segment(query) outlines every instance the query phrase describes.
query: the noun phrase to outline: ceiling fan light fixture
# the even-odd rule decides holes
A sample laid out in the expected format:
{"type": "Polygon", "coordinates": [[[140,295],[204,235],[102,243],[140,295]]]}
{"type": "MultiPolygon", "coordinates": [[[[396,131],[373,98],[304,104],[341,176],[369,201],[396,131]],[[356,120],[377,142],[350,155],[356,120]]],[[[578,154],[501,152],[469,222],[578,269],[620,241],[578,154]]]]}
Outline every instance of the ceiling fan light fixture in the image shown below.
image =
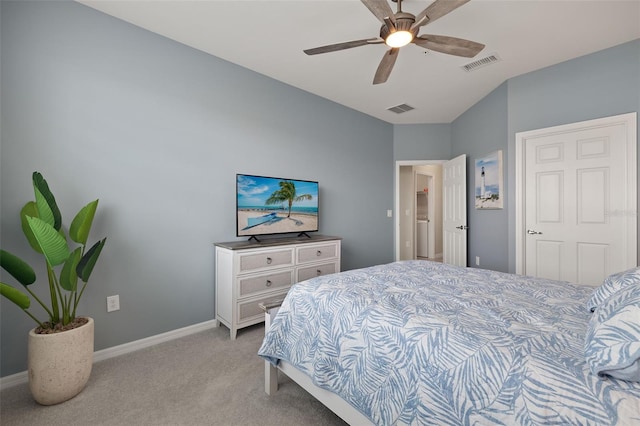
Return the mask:
{"type": "Polygon", "coordinates": [[[404,46],[408,44],[413,40],[414,36],[413,32],[407,31],[396,31],[391,33],[386,37],[385,42],[389,47],[395,48],[399,48],[404,46]]]}
{"type": "Polygon", "coordinates": [[[312,55],[343,50],[366,45],[385,43],[390,48],[386,51],[379,64],[373,79],[374,85],[386,82],[395,64],[400,48],[411,43],[428,50],[463,57],[475,57],[486,45],[454,37],[434,35],[418,35],[421,27],[448,14],[469,1],[470,0],[435,0],[417,15],[402,11],[401,6],[402,0],[392,0],[397,2],[397,13],[393,12],[387,0],[360,0],[381,23],[379,38],[373,38],[339,43],[303,50],[308,55],[312,55]]]}

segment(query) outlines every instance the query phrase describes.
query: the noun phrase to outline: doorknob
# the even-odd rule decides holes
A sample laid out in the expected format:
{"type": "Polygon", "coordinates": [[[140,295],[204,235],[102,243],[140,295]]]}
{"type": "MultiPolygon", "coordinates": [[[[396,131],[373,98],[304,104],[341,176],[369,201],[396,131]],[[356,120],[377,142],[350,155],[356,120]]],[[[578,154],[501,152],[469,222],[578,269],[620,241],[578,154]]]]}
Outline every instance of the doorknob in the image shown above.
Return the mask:
{"type": "Polygon", "coordinates": [[[528,233],[526,234],[533,235],[541,235],[542,233],[542,232],[531,230],[530,229],[526,231],[528,233]]]}
{"type": "Polygon", "coordinates": [[[465,230],[469,229],[468,228],[468,226],[464,225],[459,225],[461,226],[457,226],[456,229],[465,230]]]}

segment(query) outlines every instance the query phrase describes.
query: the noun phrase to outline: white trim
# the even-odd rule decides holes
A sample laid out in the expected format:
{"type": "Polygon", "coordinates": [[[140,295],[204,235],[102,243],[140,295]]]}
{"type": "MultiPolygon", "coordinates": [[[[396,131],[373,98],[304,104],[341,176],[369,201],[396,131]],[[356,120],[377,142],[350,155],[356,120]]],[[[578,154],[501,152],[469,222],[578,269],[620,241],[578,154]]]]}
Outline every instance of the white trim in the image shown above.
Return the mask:
{"type": "Polygon", "coordinates": [[[524,203],[524,180],[525,166],[524,145],[527,132],[521,132],[515,134],[515,158],[514,162],[515,172],[515,260],[515,274],[522,274],[524,270],[524,258],[525,254],[524,245],[524,222],[525,224],[524,216],[525,212],[524,203]]]}
{"type": "Polygon", "coordinates": [[[522,132],[516,133],[515,138],[515,252],[515,270],[517,274],[522,274],[525,266],[525,223],[524,218],[525,212],[524,203],[525,195],[524,191],[525,161],[524,146],[527,139],[555,133],[564,133],[586,128],[608,126],[619,124],[625,124],[627,131],[627,174],[628,186],[626,198],[627,224],[628,234],[633,236],[627,240],[628,265],[637,265],[637,148],[637,112],[624,114],[562,125],[522,132]]]}
{"type": "Polygon", "coordinates": [[[0,390],[3,390],[13,386],[25,383],[28,381],[28,371],[24,371],[18,373],[0,378],[0,390]]]}
{"type": "MultiPolygon", "coordinates": [[[[94,363],[132,352],[193,334],[208,330],[217,327],[217,320],[210,320],[204,322],[173,330],[163,333],[134,341],[94,352],[94,363]]],[[[10,387],[28,382],[28,372],[24,371],[18,373],[0,378],[0,391],[10,387]]]]}

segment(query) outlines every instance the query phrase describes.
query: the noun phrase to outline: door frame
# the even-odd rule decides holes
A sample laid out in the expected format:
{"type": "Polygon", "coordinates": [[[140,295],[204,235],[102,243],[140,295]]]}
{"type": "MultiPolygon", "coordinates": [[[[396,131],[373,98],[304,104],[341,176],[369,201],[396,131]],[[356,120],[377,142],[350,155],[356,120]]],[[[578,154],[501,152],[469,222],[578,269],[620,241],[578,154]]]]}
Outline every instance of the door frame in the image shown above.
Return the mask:
{"type": "Polygon", "coordinates": [[[515,272],[523,275],[524,269],[526,252],[525,247],[526,240],[525,205],[525,146],[527,139],[555,133],[571,132],[591,127],[609,126],[616,124],[624,124],[627,129],[627,158],[628,182],[626,199],[627,203],[626,215],[627,219],[627,228],[631,235],[635,235],[634,243],[628,243],[627,252],[630,262],[637,265],[637,143],[637,112],[589,120],[516,133],[515,138],[515,272]]]}
{"type": "MultiPolygon", "coordinates": [[[[394,186],[394,212],[395,216],[394,223],[394,258],[397,262],[400,258],[400,213],[400,167],[403,166],[443,165],[448,160],[395,160],[395,170],[394,177],[395,181],[394,186]]],[[[414,233],[413,249],[415,254],[415,231],[414,233]]],[[[413,220],[415,223],[415,207],[414,205],[413,214],[413,220]]],[[[415,178],[414,180],[414,188],[415,186],[415,178]]]]}

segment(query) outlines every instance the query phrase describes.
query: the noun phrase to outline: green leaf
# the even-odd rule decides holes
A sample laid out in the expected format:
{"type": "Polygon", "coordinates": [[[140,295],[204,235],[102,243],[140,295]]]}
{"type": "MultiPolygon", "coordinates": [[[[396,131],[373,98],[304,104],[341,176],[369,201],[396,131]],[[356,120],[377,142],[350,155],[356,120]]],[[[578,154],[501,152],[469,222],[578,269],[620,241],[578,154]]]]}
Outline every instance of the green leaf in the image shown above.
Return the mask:
{"type": "Polygon", "coordinates": [[[39,218],[27,216],[27,221],[47,261],[52,267],[63,263],[71,255],[66,240],[63,235],[52,226],[39,218]]]}
{"type": "Polygon", "coordinates": [[[34,172],[32,178],[36,201],[36,205],[39,213],[38,217],[58,230],[61,228],[62,222],[61,214],[56,202],[54,195],[52,194],[46,181],[42,175],[38,172],[34,172]]]}
{"type": "Polygon", "coordinates": [[[30,298],[25,294],[9,285],[0,282],[0,294],[8,299],[24,310],[30,307],[30,298]]]}
{"type": "Polygon", "coordinates": [[[25,204],[20,212],[21,224],[23,232],[29,243],[34,250],[39,253],[42,253],[42,250],[39,245],[27,221],[27,217],[39,217],[37,208],[35,202],[31,201],[25,204]]]}
{"type": "Polygon", "coordinates": [[[82,248],[78,246],[71,254],[65,262],[62,269],[60,276],[60,285],[66,290],[71,292],[76,291],[77,287],[77,283],[78,277],[76,270],[78,264],[81,258],[82,252],[82,248]]]}
{"type": "Polygon", "coordinates": [[[31,266],[18,257],[4,250],[0,249],[0,266],[4,269],[20,283],[25,286],[29,285],[35,282],[36,276],[34,271],[31,266]]]}
{"type": "Polygon", "coordinates": [[[91,274],[106,241],[106,236],[103,240],[99,241],[92,246],[85,254],[80,261],[77,267],[76,271],[78,275],[82,281],[87,282],[91,274]]]}
{"type": "Polygon", "coordinates": [[[96,212],[99,200],[94,200],[82,208],[74,218],[69,229],[69,235],[71,239],[77,243],[84,245],[86,244],[92,225],[93,220],[96,212]]]}

